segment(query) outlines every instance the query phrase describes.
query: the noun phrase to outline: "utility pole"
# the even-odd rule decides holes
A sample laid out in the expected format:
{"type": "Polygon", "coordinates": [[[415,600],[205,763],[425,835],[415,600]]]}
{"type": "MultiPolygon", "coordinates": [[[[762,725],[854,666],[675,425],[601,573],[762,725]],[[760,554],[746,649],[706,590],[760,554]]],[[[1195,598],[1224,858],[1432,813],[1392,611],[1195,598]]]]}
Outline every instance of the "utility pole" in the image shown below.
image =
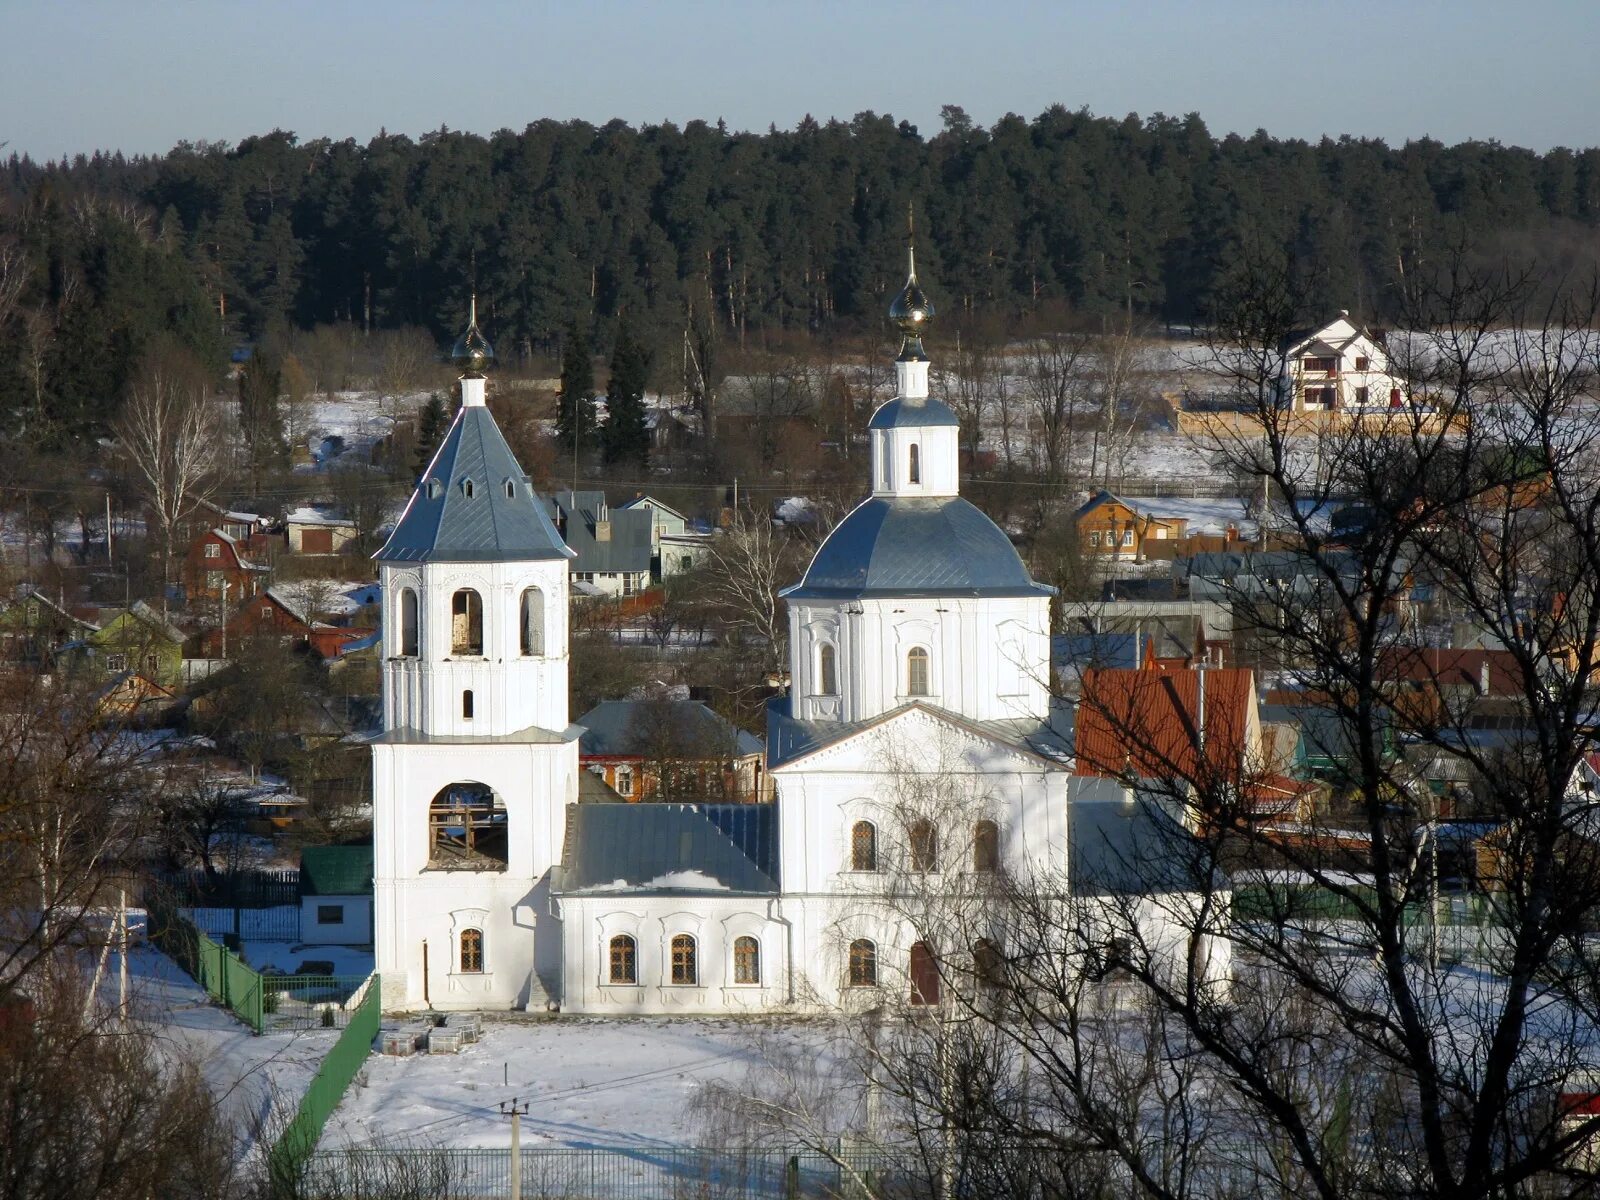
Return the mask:
{"type": "Polygon", "coordinates": [[[106,560],[108,567],[113,565],[112,528],[111,499],[109,490],[105,495],[105,524],[106,560]]]}
{"type": "Polygon", "coordinates": [[[119,967],[118,1014],[120,1022],[126,1026],[129,1014],[128,1003],[129,979],[128,951],[129,947],[128,914],[126,899],[126,889],[119,891],[119,927],[118,931],[119,951],[119,967]]]}
{"type": "Polygon", "coordinates": [[[511,1123],[510,1200],[521,1200],[521,1118],[528,1113],[529,1104],[514,1098],[509,1102],[501,1101],[498,1107],[502,1116],[509,1116],[511,1123]]]}

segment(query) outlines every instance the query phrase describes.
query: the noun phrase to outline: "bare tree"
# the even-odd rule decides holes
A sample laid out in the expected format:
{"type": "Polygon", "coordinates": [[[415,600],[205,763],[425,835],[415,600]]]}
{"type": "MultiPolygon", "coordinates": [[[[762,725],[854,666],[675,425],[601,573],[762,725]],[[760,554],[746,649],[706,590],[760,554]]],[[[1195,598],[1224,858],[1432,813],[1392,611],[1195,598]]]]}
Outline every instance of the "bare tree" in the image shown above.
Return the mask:
{"type": "Polygon", "coordinates": [[[162,781],[161,764],[143,744],[126,736],[106,711],[97,681],[11,675],[0,695],[0,910],[0,1004],[28,991],[33,971],[46,968],[82,932],[110,879],[124,869],[155,821],[151,798],[162,781]]]}
{"type": "Polygon", "coordinates": [[[183,523],[213,491],[220,450],[216,409],[204,371],[189,355],[171,344],[160,344],[147,355],[136,373],[116,431],[119,444],[135,468],[135,480],[157,533],[162,559],[163,609],[165,613],[175,539],[183,523]]]}
{"type": "Polygon", "coordinates": [[[1120,329],[1095,337],[1092,350],[1094,399],[1099,408],[1099,420],[1094,432],[1089,477],[1091,487],[1101,483],[1109,488],[1122,476],[1129,456],[1137,446],[1133,436],[1143,418],[1150,398],[1146,364],[1147,347],[1143,336],[1129,319],[1120,329]]]}
{"type": "Polygon", "coordinates": [[[1073,465],[1081,417],[1087,408],[1090,388],[1091,340],[1085,335],[1070,333],[1051,333],[1032,338],[1025,347],[1023,384],[1034,429],[1034,440],[1046,494],[1052,497],[1065,487],[1073,465]]]}
{"type": "Polygon", "coordinates": [[[787,619],[778,592],[789,577],[790,561],[786,537],[769,519],[746,512],[736,513],[732,525],[713,540],[705,569],[708,597],[724,609],[727,629],[751,649],[765,679],[781,677],[787,658],[787,619]]]}

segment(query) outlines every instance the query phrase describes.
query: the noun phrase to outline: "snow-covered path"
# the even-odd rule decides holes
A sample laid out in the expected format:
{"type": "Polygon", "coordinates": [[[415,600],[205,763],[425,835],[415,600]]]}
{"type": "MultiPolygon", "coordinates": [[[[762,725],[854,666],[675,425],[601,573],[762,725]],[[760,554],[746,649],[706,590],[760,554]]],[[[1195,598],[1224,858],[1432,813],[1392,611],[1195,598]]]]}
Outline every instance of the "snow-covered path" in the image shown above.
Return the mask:
{"type": "Polygon", "coordinates": [[[823,1049],[823,1027],[796,1023],[781,1029],[726,1019],[589,1019],[523,1020],[486,1016],[483,1040],[454,1056],[372,1057],[327,1128],[322,1147],[379,1142],[390,1144],[424,1143],[463,1147],[507,1145],[507,1127],[497,1108],[500,1101],[515,1097],[529,1102],[522,1143],[531,1148],[693,1145],[705,1139],[689,1104],[700,1087],[711,1080],[740,1081],[761,1065],[758,1036],[794,1038],[823,1049]]]}

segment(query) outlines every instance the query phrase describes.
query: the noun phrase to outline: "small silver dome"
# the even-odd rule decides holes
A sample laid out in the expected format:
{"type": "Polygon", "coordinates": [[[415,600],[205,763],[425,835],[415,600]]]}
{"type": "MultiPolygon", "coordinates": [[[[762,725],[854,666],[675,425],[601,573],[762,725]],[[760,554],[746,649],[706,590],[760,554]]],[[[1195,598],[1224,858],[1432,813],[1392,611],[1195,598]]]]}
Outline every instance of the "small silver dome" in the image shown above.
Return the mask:
{"type": "Polygon", "coordinates": [[[471,301],[468,327],[456,342],[451,355],[452,359],[462,370],[463,376],[471,378],[481,377],[487,367],[493,364],[495,355],[491,345],[479,329],[476,320],[475,294],[471,301]]]}
{"type": "Polygon", "coordinates": [[[926,357],[921,347],[921,331],[935,314],[935,308],[917,281],[913,248],[908,250],[908,280],[889,306],[889,316],[903,335],[901,358],[921,360],[926,357]]]}

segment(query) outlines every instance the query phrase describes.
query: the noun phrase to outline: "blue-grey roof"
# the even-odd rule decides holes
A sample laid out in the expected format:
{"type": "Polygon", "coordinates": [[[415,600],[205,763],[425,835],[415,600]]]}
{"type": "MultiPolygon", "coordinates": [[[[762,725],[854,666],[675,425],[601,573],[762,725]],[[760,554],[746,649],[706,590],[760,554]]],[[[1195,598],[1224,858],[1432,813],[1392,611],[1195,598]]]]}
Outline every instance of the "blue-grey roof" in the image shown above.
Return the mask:
{"type": "Polygon", "coordinates": [[[963,498],[871,498],[862,502],[832,531],[815,555],[801,582],[782,593],[789,599],[845,599],[872,595],[895,596],[939,595],[966,596],[1049,595],[1054,590],[1033,581],[1012,542],[989,517],[963,498]]]}
{"type": "Polygon", "coordinates": [[[702,703],[694,700],[614,700],[601,702],[576,721],[585,730],[579,743],[582,755],[605,756],[632,756],[667,743],[690,756],[727,758],[760,754],[764,747],[761,739],[732,723],[702,703]]]}
{"type": "Polygon", "coordinates": [[[931,704],[914,701],[868,720],[852,722],[833,720],[803,720],[792,716],[790,697],[774,697],[767,704],[767,765],[769,770],[857,734],[914,707],[920,708],[968,729],[1064,767],[1070,766],[1072,753],[1069,733],[1046,722],[1027,718],[978,721],[963,717],[931,704]]]}
{"type": "Polygon", "coordinates": [[[1132,669],[1139,667],[1139,657],[1143,644],[1138,633],[1104,632],[1100,633],[1077,633],[1051,636],[1051,652],[1053,665],[1059,670],[1097,668],[1132,669]]]}
{"type": "Polygon", "coordinates": [[[654,551],[653,542],[654,517],[647,508],[609,508],[602,491],[559,491],[546,504],[550,514],[563,522],[564,537],[575,557],[570,565],[573,572],[602,574],[646,572],[650,570],[654,551]],[[606,525],[606,538],[599,537],[602,523],[606,525]]]}
{"type": "Polygon", "coordinates": [[[466,562],[562,559],[573,557],[545,512],[544,506],[485,406],[463,406],[385,546],[375,556],[379,561],[398,562],[454,561],[466,562]]]}
{"type": "Polygon", "coordinates": [[[932,397],[916,398],[898,397],[887,402],[878,408],[869,421],[869,429],[885,429],[899,427],[959,427],[959,418],[945,403],[932,397]]]}
{"type": "Polygon", "coordinates": [[[577,804],[570,807],[559,892],[719,892],[769,894],[778,892],[777,820],[772,804],[666,804],[642,802],[577,804]]]}
{"type": "Polygon", "coordinates": [[[1200,843],[1154,804],[1142,798],[1129,804],[1114,800],[1073,800],[1068,802],[1068,887],[1074,895],[1135,895],[1195,890],[1210,872],[1200,843]]]}

